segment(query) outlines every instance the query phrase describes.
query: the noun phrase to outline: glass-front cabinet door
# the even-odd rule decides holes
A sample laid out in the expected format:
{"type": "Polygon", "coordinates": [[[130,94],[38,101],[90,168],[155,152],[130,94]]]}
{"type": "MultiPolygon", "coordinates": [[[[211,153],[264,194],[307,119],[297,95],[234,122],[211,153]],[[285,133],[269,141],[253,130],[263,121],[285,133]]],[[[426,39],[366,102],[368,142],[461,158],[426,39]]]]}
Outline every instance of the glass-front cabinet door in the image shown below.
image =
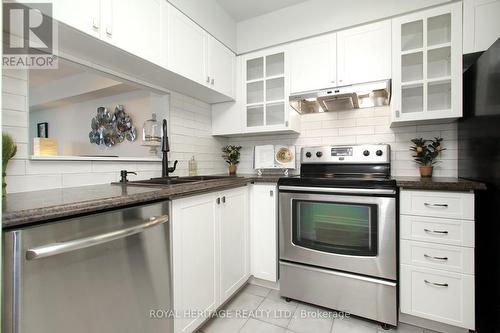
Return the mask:
{"type": "Polygon", "coordinates": [[[378,247],[377,241],[378,237],[378,206],[374,204],[350,203],[322,201],[303,200],[293,199],[292,204],[292,241],[295,245],[327,253],[361,256],[376,256],[378,247]]]}
{"type": "Polygon", "coordinates": [[[393,113],[393,123],[423,120],[453,118],[458,118],[462,116],[461,98],[462,84],[462,15],[460,2],[415,13],[393,19],[393,97],[391,102],[393,113]]]}
{"type": "Polygon", "coordinates": [[[247,57],[244,62],[244,82],[245,108],[245,126],[247,130],[258,130],[266,127],[283,126],[287,126],[287,121],[286,108],[288,105],[288,100],[286,68],[286,56],[285,51],[272,52],[255,54],[247,57]]]}

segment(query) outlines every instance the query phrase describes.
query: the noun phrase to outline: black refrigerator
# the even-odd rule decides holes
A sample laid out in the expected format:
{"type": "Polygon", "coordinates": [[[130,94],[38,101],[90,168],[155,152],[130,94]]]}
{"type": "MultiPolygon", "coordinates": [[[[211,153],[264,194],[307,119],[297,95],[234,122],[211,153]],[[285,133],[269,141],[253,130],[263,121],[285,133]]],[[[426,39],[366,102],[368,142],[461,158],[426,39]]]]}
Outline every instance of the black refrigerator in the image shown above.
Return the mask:
{"type": "Polygon", "coordinates": [[[487,191],[476,191],[475,221],[476,249],[475,257],[476,267],[476,332],[481,333],[495,333],[500,332],[500,38],[490,48],[478,57],[475,61],[463,74],[463,100],[464,117],[458,121],[458,169],[459,177],[484,182],[487,186],[487,191]]]}

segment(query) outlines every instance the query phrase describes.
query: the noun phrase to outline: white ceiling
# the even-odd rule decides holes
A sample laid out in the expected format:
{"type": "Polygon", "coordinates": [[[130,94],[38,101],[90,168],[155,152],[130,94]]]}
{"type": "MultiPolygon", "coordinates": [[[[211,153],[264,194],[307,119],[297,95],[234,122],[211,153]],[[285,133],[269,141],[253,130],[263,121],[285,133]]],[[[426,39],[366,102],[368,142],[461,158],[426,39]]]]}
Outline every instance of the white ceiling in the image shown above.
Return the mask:
{"type": "Polygon", "coordinates": [[[303,2],[308,0],[216,0],[228,13],[237,22],[278,10],[283,8],[303,2]]]}

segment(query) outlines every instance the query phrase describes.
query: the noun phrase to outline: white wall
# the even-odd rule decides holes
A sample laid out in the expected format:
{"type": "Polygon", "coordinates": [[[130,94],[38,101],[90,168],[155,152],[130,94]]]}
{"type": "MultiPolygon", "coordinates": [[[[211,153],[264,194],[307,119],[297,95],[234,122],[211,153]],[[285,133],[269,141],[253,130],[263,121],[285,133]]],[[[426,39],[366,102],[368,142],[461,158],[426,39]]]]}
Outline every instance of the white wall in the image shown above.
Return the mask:
{"type": "MultiPolygon", "coordinates": [[[[28,146],[28,109],[27,104],[28,89],[27,72],[23,70],[3,70],[2,81],[2,130],[12,135],[18,147],[18,151],[15,157],[9,163],[7,171],[7,191],[10,193],[37,190],[100,184],[106,184],[119,179],[119,170],[124,169],[138,172],[137,176],[131,175],[130,179],[141,179],[159,176],[161,172],[161,162],[108,162],[86,161],[32,161],[28,159],[30,153],[28,146]]],[[[174,175],[187,175],[187,161],[193,154],[197,157],[199,174],[212,174],[226,172],[227,168],[219,154],[221,146],[225,143],[225,139],[215,139],[211,135],[210,105],[176,93],[172,93],[171,98],[170,116],[171,146],[170,160],[176,159],[181,160],[174,175]]]]}
{"type": "Polygon", "coordinates": [[[309,114],[302,115],[302,129],[300,135],[262,135],[253,137],[231,138],[228,143],[242,146],[242,154],[240,163],[237,170],[242,173],[253,173],[253,149],[254,145],[271,144],[279,144],[296,145],[297,154],[302,146],[384,143],[390,144],[392,149],[392,176],[419,176],[418,167],[413,160],[409,148],[411,144],[410,139],[417,137],[431,139],[441,135],[444,139],[444,146],[448,149],[441,155],[441,162],[435,167],[434,175],[440,177],[457,177],[457,158],[458,154],[457,147],[457,127],[455,123],[390,128],[390,107],[381,107],[346,111],[309,114]]]}
{"type": "Polygon", "coordinates": [[[168,117],[169,95],[158,95],[142,90],[135,91],[77,103],[73,103],[60,107],[33,111],[29,112],[29,138],[31,143],[37,132],[37,123],[48,121],[49,137],[57,140],[58,146],[58,154],[66,156],[83,155],[115,155],[121,157],[149,157],[149,147],[142,146],[142,128],[144,121],[151,118],[151,113],[156,112],[158,121],[168,117]],[[91,144],[88,136],[90,129],[91,119],[97,115],[97,107],[103,106],[112,112],[117,104],[122,104],[132,120],[137,132],[137,138],[134,142],[124,141],[111,147],[101,145],[91,144]]]}
{"type": "Polygon", "coordinates": [[[232,17],[214,0],[167,0],[173,5],[203,28],[233,51],[236,52],[237,43],[236,42],[236,23],[232,17]]]}
{"type": "Polygon", "coordinates": [[[262,48],[340,29],[368,22],[382,19],[442,3],[451,2],[447,0],[380,0],[376,1],[370,0],[356,0],[352,1],[338,0],[311,0],[237,23],[237,46],[238,54],[247,52],[262,48]]]}

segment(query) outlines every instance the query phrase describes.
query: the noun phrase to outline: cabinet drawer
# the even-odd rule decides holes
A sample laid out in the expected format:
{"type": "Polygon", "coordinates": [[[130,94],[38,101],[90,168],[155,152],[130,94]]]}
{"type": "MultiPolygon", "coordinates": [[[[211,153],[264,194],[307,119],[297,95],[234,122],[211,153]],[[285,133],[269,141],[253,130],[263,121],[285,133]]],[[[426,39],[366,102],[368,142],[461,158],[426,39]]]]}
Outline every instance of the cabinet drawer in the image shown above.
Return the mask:
{"type": "Polygon", "coordinates": [[[402,240],[401,242],[400,255],[401,263],[410,265],[426,267],[468,274],[474,274],[474,248],[469,248],[431,243],[427,243],[414,241],[402,240]]]}
{"type": "Polygon", "coordinates": [[[424,191],[403,190],[400,197],[401,201],[401,214],[437,217],[472,220],[474,219],[474,193],[456,192],[424,191]]]}
{"type": "Polygon", "coordinates": [[[401,269],[400,294],[401,312],[404,313],[445,323],[452,325],[474,330],[475,315],[474,300],[474,277],[470,275],[454,273],[443,271],[417,267],[402,264],[401,269]]]}
{"type": "Polygon", "coordinates": [[[401,238],[403,239],[421,241],[444,244],[470,247],[474,247],[474,222],[470,220],[458,220],[428,217],[407,215],[400,215],[400,222],[401,238]]]}

